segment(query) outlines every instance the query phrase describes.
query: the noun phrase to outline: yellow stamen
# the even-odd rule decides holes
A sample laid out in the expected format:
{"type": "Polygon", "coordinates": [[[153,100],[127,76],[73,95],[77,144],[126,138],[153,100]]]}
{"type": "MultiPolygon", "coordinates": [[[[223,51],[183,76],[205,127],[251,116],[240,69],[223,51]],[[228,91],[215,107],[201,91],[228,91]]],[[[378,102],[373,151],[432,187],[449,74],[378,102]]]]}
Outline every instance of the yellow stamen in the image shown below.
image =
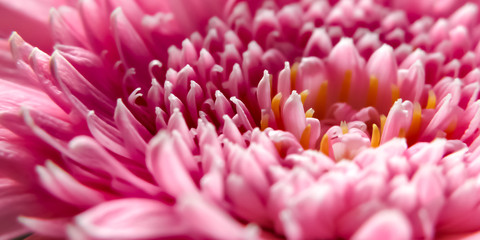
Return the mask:
{"type": "Polygon", "coordinates": [[[324,134],[324,136],[322,138],[320,146],[320,151],[326,155],[328,156],[329,154],[329,139],[327,134],[324,134]]]}
{"type": "Polygon", "coordinates": [[[351,82],[352,76],[352,72],[351,70],[347,70],[345,73],[345,75],[344,79],[342,83],[339,99],[339,102],[347,102],[350,94],[349,93],[351,82]]]}
{"type": "Polygon", "coordinates": [[[387,117],[386,116],[382,114],[380,117],[380,130],[382,134],[383,132],[386,121],[387,117]]]}
{"type": "Polygon", "coordinates": [[[298,70],[299,63],[297,62],[295,62],[291,67],[290,71],[291,71],[290,75],[291,83],[291,89],[295,89],[296,81],[297,74],[298,70]]]}
{"type": "Polygon", "coordinates": [[[392,106],[400,97],[400,91],[399,87],[395,84],[392,84],[391,87],[391,94],[392,106]]]}
{"type": "Polygon", "coordinates": [[[282,97],[282,95],[281,93],[277,93],[272,100],[272,105],[271,103],[272,109],[272,110],[277,121],[281,119],[280,110],[280,105],[282,97]]]}
{"type": "Polygon", "coordinates": [[[315,111],[311,108],[307,110],[305,114],[305,117],[308,118],[312,118],[314,114],[315,111]]]}
{"type": "Polygon", "coordinates": [[[266,129],[268,127],[269,115],[267,114],[262,114],[260,123],[261,129],[262,131],[266,129]]]}
{"type": "Polygon", "coordinates": [[[306,99],[309,93],[309,90],[305,90],[300,93],[302,104],[305,104],[306,99]]]}
{"type": "Polygon", "coordinates": [[[302,146],[304,149],[308,149],[309,147],[310,140],[311,126],[309,123],[304,130],[301,136],[300,142],[302,146]]]}
{"type": "Polygon", "coordinates": [[[428,99],[426,109],[435,109],[436,105],[436,96],[433,90],[430,90],[428,94],[428,99]]]}
{"type": "Polygon", "coordinates": [[[409,137],[416,135],[420,129],[422,117],[422,112],[421,105],[417,102],[415,102],[414,105],[413,110],[412,119],[407,135],[409,137]]]}
{"type": "Polygon", "coordinates": [[[325,82],[322,82],[319,88],[319,89],[316,101],[316,117],[320,119],[323,118],[324,115],[326,111],[327,96],[328,90],[328,81],[323,81],[325,82]]]}
{"type": "Polygon", "coordinates": [[[375,148],[379,146],[380,142],[380,132],[378,126],[375,124],[373,124],[372,129],[371,146],[371,147],[375,148]]]}
{"type": "Polygon", "coordinates": [[[400,138],[405,138],[406,134],[406,132],[404,128],[400,128],[400,130],[398,136],[400,138]]]}
{"type": "Polygon", "coordinates": [[[349,133],[348,132],[349,129],[347,123],[345,121],[341,121],[340,126],[343,134],[349,133]]]}
{"type": "Polygon", "coordinates": [[[370,82],[369,87],[367,98],[367,105],[369,106],[373,106],[376,104],[378,89],[378,80],[375,76],[371,76],[370,78],[370,82]]]}

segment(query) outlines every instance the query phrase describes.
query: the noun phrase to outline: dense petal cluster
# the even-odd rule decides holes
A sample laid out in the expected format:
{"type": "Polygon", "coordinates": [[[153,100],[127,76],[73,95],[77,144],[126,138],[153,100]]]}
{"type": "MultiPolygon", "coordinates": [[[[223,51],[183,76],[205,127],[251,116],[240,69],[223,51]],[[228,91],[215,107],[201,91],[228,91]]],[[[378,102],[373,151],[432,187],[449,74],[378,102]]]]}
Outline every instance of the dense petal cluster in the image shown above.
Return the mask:
{"type": "Polygon", "coordinates": [[[148,239],[171,238],[214,239],[428,239],[469,234],[480,230],[480,69],[480,29],[477,2],[457,1],[306,0],[251,1],[229,0],[109,1],[23,0],[26,6],[0,0],[0,12],[8,19],[23,19],[0,24],[0,125],[0,223],[0,239],[33,233],[37,236],[79,239],[148,239]]]}

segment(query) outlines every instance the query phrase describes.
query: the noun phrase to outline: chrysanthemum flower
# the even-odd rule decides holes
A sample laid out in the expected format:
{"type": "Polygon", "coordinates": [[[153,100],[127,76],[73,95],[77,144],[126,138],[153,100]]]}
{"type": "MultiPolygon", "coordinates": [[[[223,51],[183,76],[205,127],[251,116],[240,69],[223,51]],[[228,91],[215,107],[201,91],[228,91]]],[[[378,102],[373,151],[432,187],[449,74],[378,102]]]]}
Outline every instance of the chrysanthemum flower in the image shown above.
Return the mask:
{"type": "Polygon", "coordinates": [[[105,239],[150,239],[167,238],[198,239],[423,239],[468,237],[477,238],[480,227],[480,69],[480,29],[477,2],[447,0],[393,1],[354,0],[248,1],[233,0],[109,1],[84,0],[78,1],[1,1],[0,6],[0,63],[0,239],[32,234],[38,238],[105,239]]]}

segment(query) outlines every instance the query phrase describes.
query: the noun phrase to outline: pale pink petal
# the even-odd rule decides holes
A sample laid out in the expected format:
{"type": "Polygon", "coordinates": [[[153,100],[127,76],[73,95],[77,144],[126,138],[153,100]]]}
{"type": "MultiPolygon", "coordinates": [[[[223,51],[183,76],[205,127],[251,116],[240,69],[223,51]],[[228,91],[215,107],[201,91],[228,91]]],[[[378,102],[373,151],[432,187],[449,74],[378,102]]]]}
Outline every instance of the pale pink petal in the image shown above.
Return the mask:
{"type": "Polygon", "coordinates": [[[159,185],[168,193],[174,196],[180,196],[187,193],[194,193],[198,191],[197,187],[188,173],[180,158],[182,156],[177,152],[178,150],[174,147],[174,143],[167,133],[161,132],[150,141],[147,150],[147,166],[159,185]]]}
{"type": "Polygon", "coordinates": [[[119,200],[106,202],[88,210],[75,217],[74,222],[75,226],[86,235],[92,238],[104,238],[127,239],[150,238],[173,237],[182,235],[185,231],[185,225],[179,222],[179,217],[170,206],[155,200],[130,198],[127,198],[119,200]],[[165,226],[160,228],[157,226],[165,226]]]}
{"type": "Polygon", "coordinates": [[[305,114],[304,111],[300,96],[295,90],[292,93],[285,102],[282,111],[282,116],[286,129],[290,132],[294,134],[297,139],[300,139],[304,130],[306,126],[305,114]]]}
{"type": "Polygon", "coordinates": [[[353,235],[352,239],[356,239],[360,240],[364,239],[393,240],[412,239],[412,232],[411,227],[406,217],[402,213],[395,210],[386,210],[378,213],[367,220],[357,232],[353,235]]]}

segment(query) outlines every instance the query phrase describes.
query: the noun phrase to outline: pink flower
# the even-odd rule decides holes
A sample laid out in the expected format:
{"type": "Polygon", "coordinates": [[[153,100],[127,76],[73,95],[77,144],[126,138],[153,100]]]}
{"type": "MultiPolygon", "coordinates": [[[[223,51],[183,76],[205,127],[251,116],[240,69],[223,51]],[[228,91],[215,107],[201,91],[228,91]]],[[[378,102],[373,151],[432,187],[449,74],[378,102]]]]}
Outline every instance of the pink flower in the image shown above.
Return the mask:
{"type": "Polygon", "coordinates": [[[478,3],[462,1],[328,1],[324,0],[278,1],[146,1],[36,1],[24,0],[17,3],[0,1],[0,12],[4,18],[0,26],[0,220],[0,239],[32,234],[31,238],[126,239],[188,238],[199,239],[453,239],[461,237],[478,238],[480,227],[480,161],[480,106],[479,35],[478,3]]]}

